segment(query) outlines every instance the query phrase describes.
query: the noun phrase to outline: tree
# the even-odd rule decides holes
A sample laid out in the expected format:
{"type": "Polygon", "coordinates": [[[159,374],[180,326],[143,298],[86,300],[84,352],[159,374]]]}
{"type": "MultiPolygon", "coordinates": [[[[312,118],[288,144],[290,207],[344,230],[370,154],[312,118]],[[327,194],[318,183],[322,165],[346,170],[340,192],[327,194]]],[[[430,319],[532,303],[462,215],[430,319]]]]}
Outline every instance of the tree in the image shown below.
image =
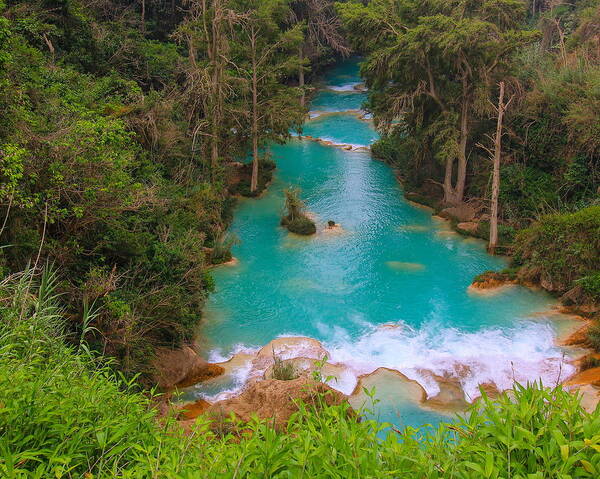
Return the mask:
{"type": "Polygon", "coordinates": [[[226,4],[226,0],[187,0],[189,7],[186,17],[174,35],[178,40],[186,43],[188,49],[187,82],[187,96],[189,100],[189,117],[193,139],[192,145],[196,145],[196,139],[199,134],[209,138],[208,155],[210,159],[210,168],[213,179],[219,163],[224,134],[227,129],[225,125],[225,104],[231,80],[226,69],[228,62],[229,37],[226,29],[237,16],[226,4]]]}
{"type": "Polygon", "coordinates": [[[443,184],[444,202],[454,205],[463,201],[466,185],[468,160],[473,143],[471,136],[477,99],[494,84],[494,79],[501,74],[512,52],[537,37],[535,32],[519,30],[518,26],[525,14],[524,4],[517,0],[500,0],[496,2],[477,0],[473,2],[434,0],[423,2],[415,0],[374,0],[366,6],[353,3],[338,5],[354,45],[369,54],[363,70],[369,86],[374,92],[372,104],[379,125],[386,129],[394,128],[398,120],[412,122],[416,128],[430,131],[436,151],[436,157],[445,164],[443,184]]]}
{"type": "Polygon", "coordinates": [[[295,54],[302,40],[301,25],[296,25],[288,29],[283,26],[285,18],[290,14],[287,0],[241,0],[236,5],[238,11],[235,64],[239,73],[249,87],[250,97],[250,121],[252,152],[252,171],[250,192],[255,192],[258,186],[259,164],[259,145],[267,140],[279,140],[289,137],[290,126],[301,126],[304,110],[297,105],[297,94],[296,90],[282,83],[283,79],[297,69],[301,61],[295,54]]]}
{"type": "Polygon", "coordinates": [[[494,255],[498,240],[498,202],[500,187],[500,174],[501,152],[502,137],[503,119],[506,109],[512,100],[512,97],[505,105],[504,101],[505,84],[502,80],[499,84],[499,96],[497,110],[497,123],[494,141],[493,170],[491,207],[490,226],[490,235],[488,248],[488,252],[494,255]]]}
{"type": "Polygon", "coordinates": [[[301,106],[305,105],[305,79],[306,61],[310,62],[322,55],[324,49],[329,48],[334,52],[346,57],[351,51],[342,32],[342,23],[334,8],[334,2],[330,0],[292,0],[291,5],[291,12],[290,19],[292,24],[304,26],[304,40],[298,47],[298,56],[301,61],[298,70],[298,80],[299,86],[302,90],[301,97],[301,106]]]}

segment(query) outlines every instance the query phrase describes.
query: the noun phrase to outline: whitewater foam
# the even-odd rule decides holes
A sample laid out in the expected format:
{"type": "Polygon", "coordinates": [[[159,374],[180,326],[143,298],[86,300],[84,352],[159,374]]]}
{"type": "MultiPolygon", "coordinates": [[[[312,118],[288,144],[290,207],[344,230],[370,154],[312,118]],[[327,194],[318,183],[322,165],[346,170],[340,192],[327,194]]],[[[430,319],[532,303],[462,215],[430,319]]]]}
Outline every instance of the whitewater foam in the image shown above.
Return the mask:
{"type": "Polygon", "coordinates": [[[324,344],[331,354],[330,361],[343,364],[350,368],[357,376],[370,373],[379,367],[385,367],[396,370],[417,381],[424,387],[429,397],[439,393],[439,387],[431,375],[456,378],[461,384],[467,400],[471,401],[479,396],[479,384],[494,383],[500,391],[509,389],[515,381],[522,383],[540,380],[547,385],[552,385],[572,374],[576,368],[566,362],[563,350],[554,344],[554,330],[548,321],[524,321],[509,329],[486,329],[476,332],[464,332],[432,322],[417,331],[399,322],[397,328],[375,327],[356,341],[336,340],[324,344]]]}

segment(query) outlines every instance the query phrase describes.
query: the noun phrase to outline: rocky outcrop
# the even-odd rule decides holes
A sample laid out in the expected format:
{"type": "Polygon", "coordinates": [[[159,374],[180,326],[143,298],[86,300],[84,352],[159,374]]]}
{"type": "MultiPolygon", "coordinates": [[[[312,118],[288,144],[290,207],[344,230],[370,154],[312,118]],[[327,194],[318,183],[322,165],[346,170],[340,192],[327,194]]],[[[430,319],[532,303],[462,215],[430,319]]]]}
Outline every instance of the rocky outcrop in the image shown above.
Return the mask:
{"type": "Polygon", "coordinates": [[[561,341],[561,346],[586,346],[588,339],[587,335],[590,324],[586,324],[579,328],[574,332],[568,336],[568,337],[561,341]]]}
{"type": "Polygon", "coordinates": [[[267,357],[272,358],[274,354],[282,359],[286,359],[292,357],[305,357],[317,359],[321,359],[328,354],[319,341],[308,337],[282,337],[273,340],[258,351],[257,358],[267,357]]]}
{"type": "Polygon", "coordinates": [[[565,382],[565,386],[578,386],[587,385],[600,386],[600,367],[596,367],[594,368],[588,369],[580,372],[565,382]]]}
{"type": "Polygon", "coordinates": [[[211,405],[209,402],[203,399],[200,399],[194,402],[185,404],[179,408],[179,411],[177,415],[177,419],[184,421],[192,420],[196,418],[205,412],[211,405]]]}
{"type": "Polygon", "coordinates": [[[429,409],[444,413],[453,413],[463,411],[467,408],[469,404],[465,399],[465,394],[459,381],[454,378],[446,378],[435,375],[433,375],[440,389],[439,393],[432,397],[431,397],[424,401],[423,406],[429,409]]]}
{"type": "Polygon", "coordinates": [[[446,219],[454,220],[460,223],[471,222],[475,218],[476,214],[476,210],[471,206],[465,203],[462,204],[446,208],[442,210],[437,215],[446,219]]]}
{"type": "Polygon", "coordinates": [[[224,370],[221,366],[209,363],[203,359],[189,346],[183,346],[182,348],[174,350],[166,349],[159,349],[153,364],[155,372],[155,383],[163,390],[170,390],[176,388],[181,388],[188,387],[204,380],[223,374],[224,370]]]}
{"type": "Polygon", "coordinates": [[[456,225],[457,231],[467,233],[471,235],[476,235],[478,232],[479,227],[479,223],[474,221],[471,221],[467,222],[461,222],[456,225]]]}
{"type": "Polygon", "coordinates": [[[492,271],[488,271],[478,276],[474,279],[472,283],[468,289],[483,290],[496,288],[507,285],[516,284],[517,280],[504,273],[496,272],[492,271]]]}
{"type": "Polygon", "coordinates": [[[346,401],[346,396],[323,383],[310,380],[304,377],[288,381],[269,379],[252,383],[238,396],[214,403],[206,410],[205,415],[215,421],[220,421],[233,415],[243,422],[250,421],[254,415],[260,419],[272,421],[275,427],[281,429],[286,425],[291,415],[298,411],[297,401],[310,405],[318,405],[321,398],[327,406],[338,405],[346,401]]]}

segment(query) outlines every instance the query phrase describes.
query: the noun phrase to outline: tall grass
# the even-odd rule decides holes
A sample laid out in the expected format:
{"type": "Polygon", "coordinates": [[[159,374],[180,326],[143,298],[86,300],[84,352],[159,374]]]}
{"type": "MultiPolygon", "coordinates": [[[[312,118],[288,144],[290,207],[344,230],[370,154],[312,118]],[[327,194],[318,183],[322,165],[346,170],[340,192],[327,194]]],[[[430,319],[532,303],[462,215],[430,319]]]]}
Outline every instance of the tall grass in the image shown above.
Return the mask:
{"type": "Polygon", "coordinates": [[[598,478],[600,473],[600,413],[587,414],[579,405],[579,398],[560,389],[546,389],[537,384],[516,387],[511,396],[504,394],[494,401],[485,398],[464,417],[429,432],[408,428],[400,433],[391,431],[385,440],[379,439],[387,425],[367,420],[357,421],[345,405],[330,407],[301,405],[284,431],[275,431],[269,422],[253,421],[243,428],[231,427],[214,433],[202,418],[186,436],[171,416],[158,420],[148,397],[135,391],[134,384],[116,376],[105,363],[69,338],[73,346],[68,345],[55,287],[56,275],[49,273],[37,277],[30,271],[0,284],[0,478],[369,478],[598,478]]]}

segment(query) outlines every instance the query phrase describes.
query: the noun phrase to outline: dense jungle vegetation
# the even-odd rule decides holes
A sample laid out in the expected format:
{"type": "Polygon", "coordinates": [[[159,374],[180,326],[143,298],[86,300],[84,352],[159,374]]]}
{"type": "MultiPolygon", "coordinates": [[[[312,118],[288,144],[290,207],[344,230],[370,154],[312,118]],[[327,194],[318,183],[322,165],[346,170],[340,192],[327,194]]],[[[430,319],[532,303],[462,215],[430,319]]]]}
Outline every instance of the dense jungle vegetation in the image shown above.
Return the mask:
{"type": "Polygon", "coordinates": [[[347,53],[331,3],[278,0],[200,1],[41,0],[0,2],[0,269],[2,275],[22,270],[29,262],[38,268],[47,262],[60,266],[61,287],[73,333],[81,332],[84,309],[97,311],[88,340],[93,348],[118,359],[122,371],[145,372],[155,346],[174,347],[191,337],[205,299],[212,287],[209,265],[227,257],[225,232],[237,192],[255,196],[268,182],[274,168],[263,146],[269,141],[282,141],[304,121],[304,75],[310,75],[312,66],[330,62],[334,53],[347,53]],[[235,164],[250,151],[253,155],[252,166],[235,164]]]}
{"type": "Polygon", "coordinates": [[[478,213],[478,236],[488,237],[499,82],[505,82],[507,107],[500,160],[499,233],[501,249],[513,254],[519,275],[596,314],[600,299],[600,0],[578,0],[568,3],[537,0],[383,0],[336,2],[325,0],[0,0],[0,475],[4,477],[183,477],[260,477],[595,478],[600,474],[600,410],[586,414],[576,395],[531,384],[474,407],[468,417],[433,431],[395,431],[381,441],[383,425],[348,414],[347,407],[301,407],[283,432],[258,421],[245,426],[229,424],[217,431],[201,420],[186,434],[171,415],[158,418],[151,393],[138,387],[152,385],[149,363],[157,346],[176,347],[192,339],[204,303],[213,286],[210,268],[228,259],[226,230],[237,195],[257,196],[273,175],[267,144],[284,141],[304,122],[310,80],[323,66],[353,51],[366,56],[362,71],[371,93],[368,106],[383,137],[373,148],[374,155],[397,168],[411,197],[440,208],[468,203],[478,213]]]}

